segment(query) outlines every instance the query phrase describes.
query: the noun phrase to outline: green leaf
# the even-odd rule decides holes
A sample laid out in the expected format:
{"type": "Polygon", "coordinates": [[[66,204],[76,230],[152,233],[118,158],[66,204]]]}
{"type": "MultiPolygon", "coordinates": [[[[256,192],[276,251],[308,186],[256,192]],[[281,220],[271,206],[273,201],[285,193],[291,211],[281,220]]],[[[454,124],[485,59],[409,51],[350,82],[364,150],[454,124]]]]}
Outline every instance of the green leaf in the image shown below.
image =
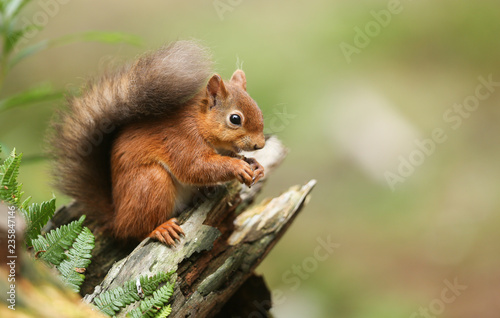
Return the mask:
{"type": "Polygon", "coordinates": [[[50,43],[49,40],[42,40],[42,41],[27,47],[19,51],[19,53],[10,59],[7,69],[11,68],[22,60],[36,53],[48,48],[50,43]]]}
{"type": "Polygon", "coordinates": [[[128,312],[126,316],[132,318],[140,318],[142,317],[142,313],[140,309],[141,308],[138,308],[134,309],[128,312]]]}
{"type": "MultiPolygon", "coordinates": [[[[26,246],[32,246],[32,240],[37,238],[41,234],[41,230],[47,223],[54,214],[56,207],[55,202],[55,198],[53,198],[49,201],[45,201],[40,204],[35,203],[28,207],[28,209],[24,211],[22,209],[27,225],[27,229],[25,234],[26,238],[25,237],[26,246]]],[[[28,203],[23,203],[24,206],[28,203]]]]}
{"type": "Polygon", "coordinates": [[[21,211],[25,211],[27,209],[28,205],[30,202],[32,198],[30,195],[28,198],[24,200],[20,207],[21,211]]]}
{"type": "Polygon", "coordinates": [[[154,296],[148,297],[141,302],[139,307],[131,311],[126,315],[129,317],[134,317],[151,318],[155,316],[159,311],[168,301],[173,293],[174,283],[168,283],[153,293],[154,296]]]}
{"type": "Polygon", "coordinates": [[[49,101],[60,98],[64,95],[62,91],[55,91],[49,84],[45,84],[38,87],[33,88],[13,96],[8,97],[0,101],[0,112],[12,108],[21,106],[25,106],[34,103],[49,101]]]}
{"type": "Polygon", "coordinates": [[[82,224],[85,219],[84,214],[80,219],[55,229],[46,234],[45,237],[39,235],[37,239],[32,240],[35,256],[36,257],[54,265],[59,265],[67,257],[64,251],[68,249],[73,243],[82,230],[82,224]]]}
{"type": "Polygon", "coordinates": [[[164,318],[168,317],[171,313],[172,310],[171,305],[166,305],[168,306],[163,307],[158,313],[155,317],[156,318],[164,318]]]}
{"type": "Polygon", "coordinates": [[[91,231],[85,226],[76,239],[72,247],[67,253],[68,259],[61,262],[57,268],[60,272],[63,280],[70,288],[76,292],[79,292],[81,285],[86,277],[80,272],[85,270],[91,262],[91,253],[94,246],[95,238],[91,231]]]}
{"type": "Polygon", "coordinates": [[[32,0],[11,0],[9,1],[3,5],[6,18],[9,19],[18,15],[21,10],[25,5],[31,1],[32,0]]]}
{"type": "Polygon", "coordinates": [[[150,277],[146,276],[142,276],[139,278],[142,290],[146,296],[153,294],[154,291],[158,289],[158,286],[162,283],[169,281],[171,276],[176,272],[172,271],[167,273],[163,272],[158,273],[150,277]]]}
{"type": "Polygon", "coordinates": [[[35,25],[29,25],[21,29],[12,29],[15,27],[8,28],[8,30],[4,30],[4,35],[5,37],[3,53],[6,54],[10,53],[15,47],[18,43],[25,35],[27,33],[34,30],[40,30],[41,28],[35,25]]]}
{"type": "Polygon", "coordinates": [[[113,316],[122,308],[140,299],[139,295],[138,295],[136,290],[134,290],[135,286],[135,282],[126,282],[123,287],[118,287],[109,291],[104,292],[98,297],[94,299],[94,304],[98,307],[100,311],[108,315],[113,316]]]}
{"type": "Polygon", "coordinates": [[[5,30],[2,30],[4,34],[4,41],[3,54],[5,55],[11,51],[15,46],[19,40],[23,35],[23,31],[21,30],[13,30],[12,32],[8,32],[8,30],[3,29],[5,30]]]}
{"type": "Polygon", "coordinates": [[[4,162],[0,167],[0,200],[7,202],[19,208],[20,206],[20,201],[24,192],[22,192],[22,184],[18,184],[17,179],[19,172],[19,168],[22,157],[22,154],[16,155],[14,148],[11,153],[9,157],[6,158],[4,162]]]}
{"type": "Polygon", "coordinates": [[[27,155],[23,157],[23,165],[36,163],[47,160],[48,158],[46,155],[42,154],[34,154],[32,155],[27,155]]]}
{"type": "Polygon", "coordinates": [[[8,68],[11,68],[22,60],[32,55],[45,49],[77,42],[99,42],[111,44],[122,43],[126,43],[137,46],[142,44],[142,41],[140,37],[134,35],[117,32],[91,31],[75,34],[62,36],[62,37],[50,40],[44,40],[22,50],[10,60],[8,68]]]}
{"type": "MultiPolygon", "coordinates": [[[[104,292],[94,299],[93,303],[98,307],[100,311],[108,315],[113,316],[122,308],[136,301],[140,300],[140,297],[137,291],[136,280],[131,280],[126,282],[121,286],[104,292]]],[[[140,283],[144,296],[150,296],[158,289],[159,285],[169,280],[173,272],[166,273],[162,272],[150,277],[144,275],[139,278],[140,283]]]]}
{"type": "Polygon", "coordinates": [[[84,42],[98,42],[112,44],[125,43],[137,46],[141,45],[142,41],[140,37],[135,35],[118,32],[92,31],[87,32],[63,36],[57,39],[51,41],[51,45],[64,45],[70,43],[83,41],[84,42]]]}

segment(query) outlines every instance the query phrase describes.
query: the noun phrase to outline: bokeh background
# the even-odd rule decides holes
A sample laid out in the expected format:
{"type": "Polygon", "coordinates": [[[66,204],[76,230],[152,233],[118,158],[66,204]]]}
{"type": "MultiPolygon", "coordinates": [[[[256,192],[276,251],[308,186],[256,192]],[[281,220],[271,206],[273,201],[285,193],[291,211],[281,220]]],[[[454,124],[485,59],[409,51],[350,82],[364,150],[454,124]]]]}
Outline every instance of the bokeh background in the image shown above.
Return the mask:
{"type": "MultiPolygon", "coordinates": [[[[241,61],[247,75],[248,90],[264,111],[268,132],[275,132],[290,149],[289,157],[270,179],[262,197],[275,195],[295,184],[303,184],[313,178],[319,180],[309,203],[286,234],[258,269],[265,276],[270,287],[280,298],[274,309],[275,317],[347,317],[360,318],[425,317],[424,312],[437,317],[498,317],[500,310],[499,201],[500,157],[499,144],[500,88],[492,85],[490,94],[471,112],[458,105],[471,101],[482,78],[500,82],[500,3],[496,1],[395,1],[256,1],[234,0],[198,1],[75,1],[39,0],[27,5],[20,22],[33,20],[38,11],[51,15],[38,33],[23,45],[72,33],[94,30],[118,31],[138,35],[143,45],[88,43],[78,43],[46,50],[27,59],[12,69],[5,82],[2,98],[44,82],[66,91],[78,89],[87,78],[131,59],[143,52],[177,39],[199,39],[212,49],[219,73],[227,79],[241,61]],[[440,129],[447,139],[423,157],[417,157],[418,144],[430,139],[435,129],[440,129]],[[312,260],[319,238],[340,244],[326,260],[312,260]],[[387,182],[388,173],[399,174],[401,163],[411,157],[419,163],[396,183],[387,182]],[[447,289],[454,281],[462,286],[458,296],[447,289]],[[462,117],[461,126],[453,128],[455,122],[443,116],[462,117]],[[298,275],[295,270],[306,262],[308,270],[298,275]],[[384,15],[390,8],[401,12],[384,15]]],[[[22,166],[21,177],[25,191],[36,202],[50,198],[54,192],[60,205],[70,201],[51,187],[48,160],[38,160],[46,129],[55,109],[64,105],[63,99],[0,112],[0,142],[32,158],[22,166]]]]}

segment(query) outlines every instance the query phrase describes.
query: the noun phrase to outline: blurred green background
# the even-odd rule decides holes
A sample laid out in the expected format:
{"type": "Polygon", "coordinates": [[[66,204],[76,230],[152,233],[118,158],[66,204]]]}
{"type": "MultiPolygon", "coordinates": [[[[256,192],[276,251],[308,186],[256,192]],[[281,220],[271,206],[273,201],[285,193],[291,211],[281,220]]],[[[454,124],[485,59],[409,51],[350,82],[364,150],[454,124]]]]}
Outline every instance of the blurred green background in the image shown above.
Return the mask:
{"type": "MultiPolygon", "coordinates": [[[[72,1],[40,0],[29,4],[19,23],[43,21],[45,27],[23,45],[71,33],[93,30],[119,31],[136,35],[143,39],[143,45],[79,43],[44,51],[18,64],[6,78],[2,96],[9,96],[42,82],[50,82],[56,88],[68,91],[78,89],[87,78],[131,59],[143,52],[177,39],[198,38],[212,49],[219,73],[227,79],[241,60],[247,76],[249,92],[264,111],[268,131],[276,133],[290,149],[289,157],[270,179],[262,197],[276,195],[294,184],[302,184],[313,178],[319,180],[310,202],[286,234],[258,269],[279,298],[274,310],[275,317],[347,317],[360,318],[425,317],[425,311],[432,317],[498,317],[500,308],[499,206],[500,168],[498,86],[472,111],[461,110],[462,124],[454,129],[444,117],[474,96],[481,78],[500,82],[500,3],[496,1],[355,1],[254,1],[234,0],[200,1],[72,1]],[[431,138],[434,129],[441,129],[447,138],[421,159],[416,142],[431,138]],[[397,174],[402,162],[413,155],[419,163],[391,189],[386,172],[397,174]],[[318,238],[340,244],[326,260],[313,260],[318,238]],[[448,282],[464,285],[458,296],[449,290],[448,282]],[[39,12],[45,12],[49,19],[41,20],[39,12]],[[353,51],[346,55],[342,50],[349,46],[353,51]],[[391,9],[402,12],[385,14],[391,9]]],[[[30,157],[42,153],[44,133],[55,109],[64,105],[62,100],[0,112],[0,142],[30,157]]],[[[48,161],[25,163],[20,171],[24,189],[37,202],[52,196],[48,161]]],[[[58,205],[70,201],[57,193],[58,205]]]]}

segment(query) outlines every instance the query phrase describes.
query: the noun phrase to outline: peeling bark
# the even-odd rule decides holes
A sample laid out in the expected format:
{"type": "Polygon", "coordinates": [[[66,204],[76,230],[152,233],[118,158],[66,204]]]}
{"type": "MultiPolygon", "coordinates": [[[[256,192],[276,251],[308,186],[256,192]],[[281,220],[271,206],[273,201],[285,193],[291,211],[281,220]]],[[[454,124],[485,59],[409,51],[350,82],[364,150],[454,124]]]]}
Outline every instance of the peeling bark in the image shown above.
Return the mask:
{"type": "MultiPolygon", "coordinates": [[[[158,272],[166,272],[175,271],[176,288],[171,299],[172,313],[170,317],[214,317],[224,305],[253,274],[254,269],[261,262],[283,234],[306,202],[306,198],[316,183],[314,179],[302,186],[294,186],[279,196],[271,200],[267,199],[256,205],[250,206],[271,172],[280,164],[286,155],[286,150],[277,138],[271,136],[263,150],[247,156],[254,156],[265,168],[266,178],[251,188],[232,182],[222,186],[209,188],[202,192],[199,203],[179,216],[179,222],[186,234],[175,247],[169,247],[148,238],[143,241],[131,251],[130,247],[97,233],[97,246],[93,253],[93,266],[88,269],[88,280],[82,290],[87,293],[84,300],[89,303],[102,292],[120,286],[125,282],[145,274],[152,275],[158,272]]],[[[65,223],[83,212],[77,203],[58,213],[54,223],[65,223]]],[[[132,305],[120,312],[116,317],[124,317],[126,312],[134,307],[132,305]]]]}

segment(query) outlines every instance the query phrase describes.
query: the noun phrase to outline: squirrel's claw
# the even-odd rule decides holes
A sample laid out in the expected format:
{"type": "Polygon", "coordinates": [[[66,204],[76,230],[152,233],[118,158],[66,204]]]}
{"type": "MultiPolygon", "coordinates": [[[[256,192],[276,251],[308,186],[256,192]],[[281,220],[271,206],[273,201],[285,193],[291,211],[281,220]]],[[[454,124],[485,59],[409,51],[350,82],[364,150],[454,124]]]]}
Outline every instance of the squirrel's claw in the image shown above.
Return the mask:
{"type": "Polygon", "coordinates": [[[181,227],[177,223],[177,219],[173,218],[167,221],[159,226],[154,230],[150,234],[148,237],[155,239],[168,246],[175,246],[175,240],[180,240],[180,235],[185,236],[184,232],[181,227]]]}
{"type": "Polygon", "coordinates": [[[256,184],[260,179],[264,177],[264,172],[262,171],[255,171],[255,175],[254,176],[252,185],[256,184]]]}
{"type": "Polygon", "coordinates": [[[254,158],[245,158],[245,162],[247,162],[251,167],[253,171],[253,173],[252,186],[257,183],[260,179],[264,177],[264,167],[254,158]]]}
{"type": "Polygon", "coordinates": [[[233,170],[236,178],[240,183],[243,183],[247,185],[247,186],[251,186],[253,181],[254,172],[250,164],[245,161],[238,159],[234,159],[234,166],[233,170]]]}

